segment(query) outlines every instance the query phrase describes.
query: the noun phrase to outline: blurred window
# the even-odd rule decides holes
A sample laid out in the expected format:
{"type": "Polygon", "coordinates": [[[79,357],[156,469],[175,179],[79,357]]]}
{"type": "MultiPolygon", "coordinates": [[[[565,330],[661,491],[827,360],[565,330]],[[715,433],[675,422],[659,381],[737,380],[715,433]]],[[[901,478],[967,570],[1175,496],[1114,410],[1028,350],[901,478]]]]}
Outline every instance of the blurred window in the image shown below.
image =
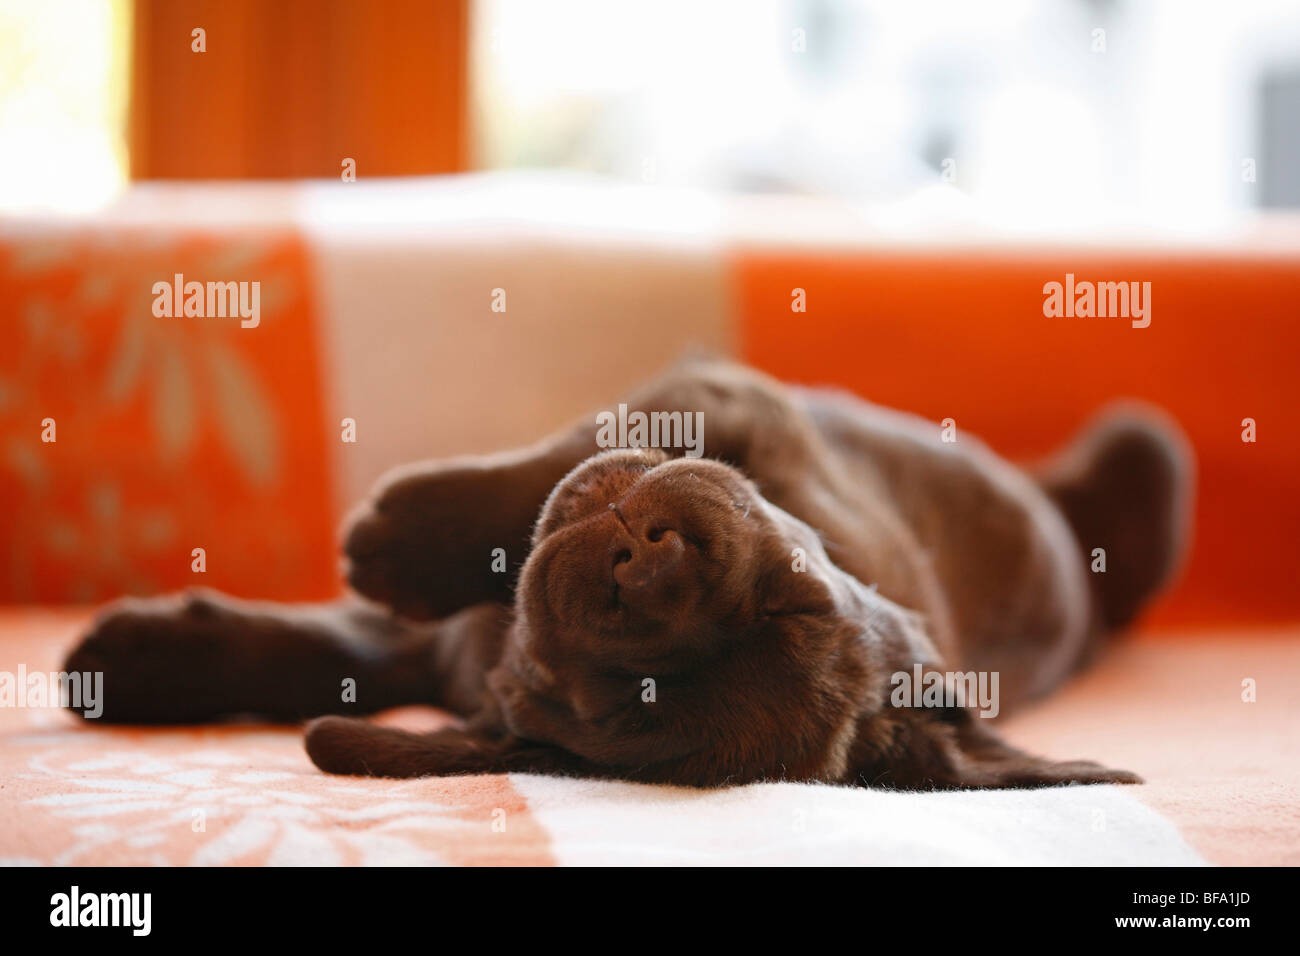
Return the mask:
{"type": "Polygon", "coordinates": [[[126,177],[125,119],[130,16],[129,0],[0,0],[0,211],[77,210],[99,206],[121,189],[126,177]]]}
{"type": "Polygon", "coordinates": [[[1229,4],[1179,0],[1012,0],[991,4],[954,0],[650,0],[610,3],[599,0],[479,0],[476,11],[479,164],[499,168],[534,166],[590,170],[635,180],[751,190],[787,190],[893,199],[937,183],[950,185],[1007,219],[1073,221],[1139,215],[1169,221],[1211,219],[1253,206],[1297,203],[1293,182],[1300,167],[1299,116],[1293,76],[1300,63],[1300,5],[1291,0],[1246,0],[1229,4]]]}

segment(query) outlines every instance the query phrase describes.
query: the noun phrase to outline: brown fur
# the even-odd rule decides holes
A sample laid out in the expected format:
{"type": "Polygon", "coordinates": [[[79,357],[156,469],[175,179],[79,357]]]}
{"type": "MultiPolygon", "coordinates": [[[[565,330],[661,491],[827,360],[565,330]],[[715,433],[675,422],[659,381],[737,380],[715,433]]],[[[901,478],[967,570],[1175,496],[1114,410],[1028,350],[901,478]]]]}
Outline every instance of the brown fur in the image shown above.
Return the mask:
{"type": "Polygon", "coordinates": [[[294,608],[204,595],[120,604],[101,616],[65,666],[105,672],[104,718],[132,722],[205,721],[245,712],[283,719],[366,713],[401,703],[432,702],[464,715],[464,727],[419,736],[339,716],[320,717],[307,730],[307,749],[315,764],[330,772],[395,776],[516,771],[567,773],[704,786],[782,779],[918,788],[1032,786],[1074,782],[1135,782],[1136,775],[1083,761],[1058,763],[1027,755],[1000,742],[981,717],[965,707],[897,708],[890,703],[890,675],[914,669],[999,672],[1002,711],[1056,688],[1170,576],[1184,547],[1190,484],[1189,458],[1175,428],[1145,409],[1118,412],[1032,475],[1012,467],[966,436],[944,444],[938,426],[831,392],[793,388],[731,363],[691,360],[628,400],[630,410],[703,412],[705,458],[652,449],[600,451],[592,418],[539,445],[510,454],[419,465],[394,472],[352,519],[346,542],[350,584],[370,601],[294,608]],[[1094,546],[1107,549],[1108,571],[1092,575],[1087,562],[1094,546]],[[497,547],[514,562],[507,574],[491,569],[497,547]],[[357,702],[342,702],[343,679],[356,680],[357,702]]]}

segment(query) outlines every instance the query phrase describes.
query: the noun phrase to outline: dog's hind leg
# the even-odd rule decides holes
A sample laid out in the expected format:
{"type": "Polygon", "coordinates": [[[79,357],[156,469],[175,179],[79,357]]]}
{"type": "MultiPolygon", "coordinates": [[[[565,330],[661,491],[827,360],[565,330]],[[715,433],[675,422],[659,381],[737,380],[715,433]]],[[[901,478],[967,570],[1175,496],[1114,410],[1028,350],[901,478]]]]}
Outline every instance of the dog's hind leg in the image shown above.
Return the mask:
{"type": "Polygon", "coordinates": [[[1185,553],[1190,532],[1195,465],[1189,445],[1176,424],[1156,410],[1135,403],[1111,408],[1054,458],[1036,468],[1034,476],[1067,517],[1088,568],[1093,595],[1096,630],[1100,636],[1130,623],[1144,604],[1171,579],[1185,553]]]}

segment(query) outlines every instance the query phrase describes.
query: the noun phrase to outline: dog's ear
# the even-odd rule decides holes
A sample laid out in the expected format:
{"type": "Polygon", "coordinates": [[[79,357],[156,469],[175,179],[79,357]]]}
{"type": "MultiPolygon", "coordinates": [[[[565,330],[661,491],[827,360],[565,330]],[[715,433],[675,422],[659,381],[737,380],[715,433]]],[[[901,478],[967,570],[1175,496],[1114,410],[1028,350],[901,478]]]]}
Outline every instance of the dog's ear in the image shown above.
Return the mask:
{"type": "Polygon", "coordinates": [[[874,590],[865,588],[831,561],[818,533],[806,524],[770,502],[764,501],[763,506],[771,522],[771,533],[763,540],[755,559],[761,567],[757,588],[760,612],[769,617],[811,614],[821,615],[834,613],[856,619],[865,627],[874,609],[874,590]]]}
{"type": "Polygon", "coordinates": [[[966,706],[896,707],[890,696],[893,674],[904,673],[911,677],[918,662],[923,672],[941,669],[942,654],[929,637],[923,617],[892,602],[831,563],[817,536],[805,525],[773,507],[772,513],[781,532],[779,544],[769,546],[762,594],[763,612],[780,623],[788,646],[797,647],[802,658],[834,661],[820,696],[825,700],[848,695],[863,709],[850,759],[857,783],[911,789],[1040,787],[1074,783],[1141,783],[1141,779],[1131,772],[1111,769],[1090,761],[1056,762],[1028,754],[1003,742],[988,726],[989,720],[966,706]]]}
{"type": "Polygon", "coordinates": [[[1132,772],[1108,768],[1092,761],[1080,760],[1058,762],[1032,755],[1004,743],[976,712],[966,707],[894,710],[874,718],[879,726],[865,729],[863,743],[889,741],[886,746],[878,747],[859,769],[859,783],[914,789],[1031,788],[1071,784],[1116,783],[1143,783],[1142,779],[1132,772]]]}

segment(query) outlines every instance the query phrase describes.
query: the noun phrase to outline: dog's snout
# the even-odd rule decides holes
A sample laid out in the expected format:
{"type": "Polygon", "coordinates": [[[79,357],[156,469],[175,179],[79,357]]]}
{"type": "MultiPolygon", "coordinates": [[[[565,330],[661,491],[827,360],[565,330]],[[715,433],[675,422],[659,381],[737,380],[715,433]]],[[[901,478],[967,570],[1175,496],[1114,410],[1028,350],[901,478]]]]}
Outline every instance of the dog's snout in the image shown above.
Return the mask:
{"type": "Polygon", "coordinates": [[[621,590],[650,596],[661,595],[675,585],[682,572],[687,545],[682,536],[672,529],[658,524],[653,524],[629,533],[615,548],[613,558],[613,575],[621,590]]]}

